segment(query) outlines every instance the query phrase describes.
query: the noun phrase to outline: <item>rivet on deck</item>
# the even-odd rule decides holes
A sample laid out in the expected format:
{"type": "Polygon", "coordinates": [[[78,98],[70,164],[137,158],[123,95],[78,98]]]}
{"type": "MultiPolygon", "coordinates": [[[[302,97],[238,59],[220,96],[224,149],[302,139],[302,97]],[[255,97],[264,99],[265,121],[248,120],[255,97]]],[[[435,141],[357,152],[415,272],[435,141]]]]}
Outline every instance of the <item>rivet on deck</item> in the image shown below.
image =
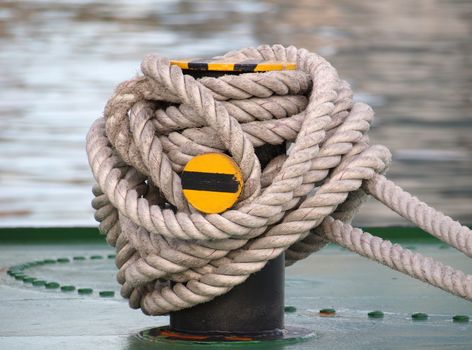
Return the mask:
{"type": "Polygon", "coordinates": [[[384,313],[383,312],[379,310],[374,310],[376,311],[372,311],[368,313],[368,317],[371,318],[382,318],[384,317],[384,313]]]}
{"type": "Polygon", "coordinates": [[[319,310],[319,315],[323,317],[331,317],[336,315],[336,313],[335,309],[331,308],[327,308],[319,310]]]}
{"type": "Polygon", "coordinates": [[[469,321],[469,316],[465,315],[456,315],[452,317],[453,322],[462,323],[468,323],[469,321]]]}
{"type": "Polygon", "coordinates": [[[36,280],[32,282],[33,286],[36,286],[37,287],[46,285],[47,282],[44,280],[36,280]]]}
{"type": "Polygon", "coordinates": [[[411,315],[412,320],[426,320],[428,319],[428,315],[425,313],[421,313],[421,312],[419,313],[415,313],[411,315]]]}
{"type": "Polygon", "coordinates": [[[48,289],[56,289],[60,287],[60,284],[56,282],[50,282],[46,283],[45,287],[48,289]]]}
{"type": "Polygon", "coordinates": [[[284,312],[287,313],[293,313],[297,311],[297,308],[294,306],[285,306],[284,308],[284,312]]]}
{"type": "Polygon", "coordinates": [[[78,294],[83,295],[91,294],[93,293],[93,289],[91,288],[80,288],[76,291],[78,291],[78,294]]]}
{"type": "Polygon", "coordinates": [[[68,292],[75,291],[75,286],[71,285],[63,285],[65,286],[61,286],[61,291],[64,292],[68,292]]]}

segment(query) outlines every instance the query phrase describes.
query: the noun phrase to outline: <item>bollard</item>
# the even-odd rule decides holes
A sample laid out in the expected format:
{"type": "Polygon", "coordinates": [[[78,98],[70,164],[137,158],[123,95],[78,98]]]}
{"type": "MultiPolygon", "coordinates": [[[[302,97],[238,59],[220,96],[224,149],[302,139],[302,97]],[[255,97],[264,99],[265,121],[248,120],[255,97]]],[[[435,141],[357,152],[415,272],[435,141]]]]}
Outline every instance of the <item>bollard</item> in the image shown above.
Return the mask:
{"type": "Polygon", "coordinates": [[[174,331],[192,334],[227,335],[242,335],[260,338],[276,338],[282,336],[282,331],[284,327],[284,253],[278,257],[268,262],[264,268],[251,276],[242,284],[233,288],[230,292],[218,297],[211,301],[188,309],[170,313],[170,329],[174,331]]]}
{"type": "MultiPolygon", "coordinates": [[[[276,339],[283,338],[284,320],[284,253],[268,262],[263,269],[252,275],[243,283],[224,295],[220,296],[209,302],[190,308],[170,313],[170,331],[188,334],[229,337],[234,336],[248,336],[252,339],[276,339]]],[[[217,77],[227,74],[238,74],[257,71],[261,72],[271,70],[296,69],[294,64],[283,62],[225,62],[210,60],[193,60],[191,61],[172,61],[172,63],[180,66],[185,74],[189,74],[195,78],[208,77],[217,77]]],[[[287,147],[283,144],[278,146],[266,145],[256,148],[255,152],[259,159],[262,167],[266,166],[269,161],[277,155],[285,153],[287,147]]]]}

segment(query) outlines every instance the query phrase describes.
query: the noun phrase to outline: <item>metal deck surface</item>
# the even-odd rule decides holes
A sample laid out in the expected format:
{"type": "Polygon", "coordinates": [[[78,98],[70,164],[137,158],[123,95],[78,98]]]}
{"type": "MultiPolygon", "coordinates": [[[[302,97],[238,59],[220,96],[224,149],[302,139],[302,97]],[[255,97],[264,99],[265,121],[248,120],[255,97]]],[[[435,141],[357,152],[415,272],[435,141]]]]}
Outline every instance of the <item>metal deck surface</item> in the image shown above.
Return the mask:
{"type": "MultiPolygon", "coordinates": [[[[262,343],[240,346],[231,343],[230,348],[304,349],[472,349],[472,322],[461,323],[453,322],[452,316],[459,314],[472,316],[472,303],[455,297],[335,246],[330,245],[318,253],[286,270],[286,305],[295,306],[297,311],[286,314],[286,325],[311,329],[316,333],[311,339],[293,344],[262,343]],[[324,308],[335,308],[335,317],[321,317],[318,311],[324,308]],[[370,319],[366,313],[378,309],[385,313],[382,319],[370,319]],[[412,320],[411,315],[416,312],[428,313],[428,320],[412,320]]],[[[221,348],[223,344],[158,344],[140,339],[136,334],[141,330],[168,324],[168,317],[149,317],[136,310],[131,310],[119,294],[119,286],[115,279],[116,270],[113,259],[107,256],[115,252],[103,242],[85,243],[57,243],[49,244],[0,242],[0,349],[156,349],[221,348]],[[69,262],[58,262],[30,267],[24,271],[29,275],[64,285],[73,285],[77,288],[93,288],[93,294],[80,296],[77,290],[69,292],[37,286],[17,280],[5,274],[9,266],[28,262],[69,257],[69,262]],[[99,291],[115,291],[115,297],[99,297],[99,291]],[[78,256],[83,256],[86,260],[73,260],[78,256]]],[[[420,243],[406,242],[404,245],[456,267],[472,274],[471,261],[453,249],[427,241],[420,243]]]]}

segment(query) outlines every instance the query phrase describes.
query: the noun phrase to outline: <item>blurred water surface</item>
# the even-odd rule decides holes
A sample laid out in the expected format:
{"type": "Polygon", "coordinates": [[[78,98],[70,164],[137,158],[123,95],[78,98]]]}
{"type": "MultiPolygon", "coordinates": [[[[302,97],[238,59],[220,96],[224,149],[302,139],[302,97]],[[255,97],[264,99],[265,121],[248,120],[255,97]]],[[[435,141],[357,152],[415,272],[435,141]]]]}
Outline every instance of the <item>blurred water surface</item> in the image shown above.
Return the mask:
{"type": "MultiPolygon", "coordinates": [[[[466,223],[472,222],[472,2],[461,0],[430,0],[350,1],[280,0],[258,1],[179,1],[175,0],[55,1],[0,1],[0,226],[49,225],[94,225],[90,206],[92,178],[86,159],[84,141],[89,125],[101,114],[104,104],[118,83],[137,74],[141,57],[154,51],[169,57],[210,56],[238,48],[266,43],[292,44],[315,51],[326,57],[352,85],[357,100],[371,104],[376,112],[376,123],[370,134],[372,142],[383,143],[394,151],[394,162],[388,175],[398,184],[444,212],[466,223]]],[[[356,218],[357,224],[382,225],[404,223],[397,216],[371,200],[356,218]]]]}

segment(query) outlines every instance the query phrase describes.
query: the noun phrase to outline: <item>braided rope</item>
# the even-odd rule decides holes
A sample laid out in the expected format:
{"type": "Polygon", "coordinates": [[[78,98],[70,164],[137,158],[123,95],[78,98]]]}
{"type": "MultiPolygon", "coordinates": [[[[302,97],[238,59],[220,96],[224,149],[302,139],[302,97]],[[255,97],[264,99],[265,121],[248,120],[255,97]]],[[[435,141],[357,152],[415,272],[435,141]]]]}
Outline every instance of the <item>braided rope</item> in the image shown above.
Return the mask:
{"type": "Polygon", "coordinates": [[[470,276],[353,228],[348,224],[369,193],[400,214],[471,257],[472,235],[469,229],[420,202],[383,177],[391,160],[390,152],[384,146],[370,145],[367,134],[373,119],[373,111],[368,105],[353,102],[350,86],[338,77],[336,70],[323,58],[306,50],[276,45],[244,49],[226,54],[224,58],[295,61],[299,70],[194,79],[160,56],[150,55],[143,60],[141,67],[143,75],[120,84],[106,105],[103,117],[94,122],[87,136],[87,155],[97,184],[93,188],[95,217],[109,244],[117,249],[116,261],[122,296],[129,299],[130,306],[151,315],[159,315],[207,302],[245,281],[249,275],[263,268],[267,262],[285,251],[287,266],[320,249],[331,240],[360,254],[462,297],[472,299],[472,282],[470,276]],[[188,205],[183,195],[179,172],[192,157],[208,152],[228,152],[240,167],[244,181],[244,190],[238,203],[225,213],[204,215],[188,205]],[[289,146],[287,150],[268,156],[263,150],[289,146]]]}

